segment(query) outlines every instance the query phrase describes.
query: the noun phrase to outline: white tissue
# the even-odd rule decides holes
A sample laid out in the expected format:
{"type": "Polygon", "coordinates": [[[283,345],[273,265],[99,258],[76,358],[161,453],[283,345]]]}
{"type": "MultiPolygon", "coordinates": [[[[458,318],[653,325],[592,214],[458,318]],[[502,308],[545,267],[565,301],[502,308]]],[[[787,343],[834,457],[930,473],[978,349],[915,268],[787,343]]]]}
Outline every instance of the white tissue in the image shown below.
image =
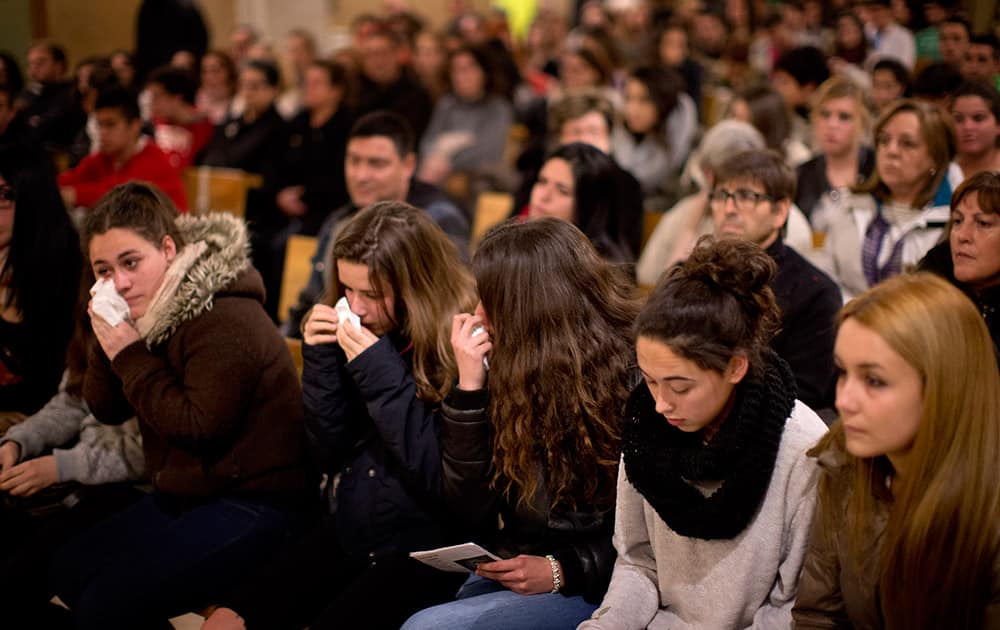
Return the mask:
{"type": "MultiPolygon", "coordinates": [[[[478,335],[486,332],[484,327],[480,325],[475,327],[471,332],[471,336],[474,337],[478,335]]],[[[487,371],[490,369],[488,359],[484,354],[483,359],[483,363],[484,367],[487,371]]]]}
{"type": "Polygon", "coordinates": [[[361,325],[360,318],[356,314],[352,312],[346,297],[341,297],[334,306],[340,322],[351,321],[355,328],[360,329],[361,325]]]}
{"type": "Polygon", "coordinates": [[[129,319],[130,308],[128,304],[117,291],[112,280],[108,278],[101,278],[89,289],[92,297],[92,310],[99,315],[111,326],[116,326],[120,323],[129,319]]]}

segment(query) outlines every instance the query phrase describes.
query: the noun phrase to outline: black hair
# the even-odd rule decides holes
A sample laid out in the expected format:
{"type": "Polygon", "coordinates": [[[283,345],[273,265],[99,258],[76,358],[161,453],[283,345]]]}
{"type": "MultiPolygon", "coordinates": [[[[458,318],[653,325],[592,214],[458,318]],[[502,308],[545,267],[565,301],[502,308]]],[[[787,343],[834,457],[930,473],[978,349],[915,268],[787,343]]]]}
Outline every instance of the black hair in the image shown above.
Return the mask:
{"type": "Polygon", "coordinates": [[[602,257],[617,262],[634,262],[636,255],[629,244],[628,226],[623,225],[617,190],[619,170],[613,159],[602,151],[591,145],[583,143],[571,143],[559,147],[547,156],[545,162],[554,159],[562,159],[570,165],[574,180],[574,223],[590,240],[602,257]]]}
{"type": "Polygon", "coordinates": [[[669,114],[676,108],[680,93],[684,91],[685,85],[683,77],[675,70],[660,66],[641,66],[632,71],[628,76],[643,84],[657,110],[657,123],[655,129],[661,132],[669,114]]]}
{"type": "Polygon", "coordinates": [[[975,96],[983,99],[992,113],[996,121],[1000,122],[1000,97],[995,88],[981,81],[969,81],[963,83],[956,89],[952,93],[952,103],[960,97],[969,96],[975,96]]]}
{"type": "Polygon", "coordinates": [[[104,90],[99,90],[94,107],[95,111],[102,109],[118,109],[128,122],[140,119],[140,111],[136,95],[128,90],[118,85],[114,85],[104,90]]]}
{"type": "Polygon", "coordinates": [[[72,295],[75,301],[82,262],[75,231],[65,209],[51,164],[42,152],[10,145],[0,148],[0,175],[13,190],[15,206],[13,230],[8,256],[0,269],[0,276],[7,280],[9,290],[5,306],[16,306],[22,314],[22,320],[29,327],[45,332],[48,323],[65,318],[65,313],[54,312],[64,307],[72,309],[72,302],[66,305],[52,304],[52,296],[72,295]],[[42,269],[52,270],[44,282],[39,274],[42,269]],[[49,281],[66,289],[50,286],[49,281]]]}
{"type": "Polygon", "coordinates": [[[937,62],[925,66],[915,77],[912,84],[912,92],[914,96],[929,99],[938,99],[945,98],[952,94],[963,82],[961,73],[949,63],[937,62]]]}
{"type": "Polygon", "coordinates": [[[996,36],[991,33],[981,33],[972,36],[970,39],[970,45],[986,45],[992,47],[994,59],[1000,58],[1000,40],[998,40],[996,36]]]}
{"type": "Polygon", "coordinates": [[[450,63],[457,56],[463,54],[469,55],[479,67],[483,73],[484,79],[483,89],[485,95],[494,94],[496,91],[498,75],[498,70],[496,62],[490,50],[482,46],[462,45],[452,52],[449,58],[449,84],[450,82],[450,63]]]}
{"type": "Polygon", "coordinates": [[[392,141],[401,159],[415,152],[415,135],[410,124],[398,114],[385,110],[378,110],[365,115],[358,119],[352,127],[348,136],[348,141],[355,138],[384,137],[392,141]]]}
{"type": "Polygon", "coordinates": [[[879,71],[887,71],[893,74],[896,81],[905,87],[903,96],[908,96],[910,92],[910,82],[911,84],[910,74],[906,67],[898,60],[891,58],[884,58],[876,62],[872,69],[872,75],[879,71]]]}
{"type": "Polygon", "coordinates": [[[830,74],[825,55],[818,48],[811,46],[802,46],[788,51],[781,55],[774,64],[774,72],[783,71],[790,75],[798,83],[802,86],[811,85],[818,86],[828,79],[830,74]]]}
{"type": "Polygon", "coordinates": [[[56,43],[47,40],[43,40],[33,44],[29,49],[30,50],[39,49],[37,48],[45,49],[54,62],[62,65],[65,70],[67,67],[67,56],[64,48],[56,43]]]}
{"type": "Polygon", "coordinates": [[[258,59],[253,59],[248,61],[244,65],[244,69],[252,69],[261,73],[264,77],[266,82],[270,87],[274,88],[278,87],[280,80],[280,74],[276,65],[269,61],[258,59]]]}
{"type": "Polygon", "coordinates": [[[171,95],[180,96],[184,102],[194,106],[197,89],[197,82],[190,72],[184,69],[168,66],[161,66],[150,73],[146,81],[147,84],[156,84],[162,87],[165,92],[171,95]]]}
{"type": "Polygon", "coordinates": [[[24,87],[24,81],[21,69],[15,57],[9,51],[0,51],[0,63],[2,63],[6,76],[5,84],[12,90],[15,95],[19,94],[24,87]]]}

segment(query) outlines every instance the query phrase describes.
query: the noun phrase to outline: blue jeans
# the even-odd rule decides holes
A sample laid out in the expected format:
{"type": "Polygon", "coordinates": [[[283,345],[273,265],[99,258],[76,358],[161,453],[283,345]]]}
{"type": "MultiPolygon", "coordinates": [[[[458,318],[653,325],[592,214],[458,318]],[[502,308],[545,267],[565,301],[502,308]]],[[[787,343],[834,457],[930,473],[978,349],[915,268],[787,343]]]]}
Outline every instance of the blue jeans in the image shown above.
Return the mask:
{"type": "Polygon", "coordinates": [[[73,610],[78,628],[106,629],[152,627],[166,619],[207,605],[252,567],[260,563],[285,539],[291,524],[297,521],[293,511],[250,501],[221,498],[190,505],[180,505],[173,498],[154,494],[102,522],[71,541],[54,554],[50,567],[51,582],[57,595],[73,610]]]}
{"type": "Polygon", "coordinates": [[[466,629],[491,630],[572,630],[592,615],[597,605],[588,603],[580,596],[569,597],[559,594],[519,595],[505,588],[498,582],[472,574],[460,589],[456,601],[428,608],[412,616],[403,626],[401,630],[462,630],[466,629]]]}

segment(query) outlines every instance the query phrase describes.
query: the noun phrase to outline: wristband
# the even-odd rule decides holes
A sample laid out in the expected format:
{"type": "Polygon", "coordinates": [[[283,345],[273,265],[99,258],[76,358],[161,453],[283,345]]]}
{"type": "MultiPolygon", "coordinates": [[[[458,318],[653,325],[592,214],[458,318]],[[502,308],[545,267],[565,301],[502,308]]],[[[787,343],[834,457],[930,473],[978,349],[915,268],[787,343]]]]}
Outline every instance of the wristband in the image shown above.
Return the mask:
{"type": "Polygon", "coordinates": [[[545,558],[549,561],[552,573],[553,589],[552,587],[551,593],[555,594],[561,590],[562,586],[560,567],[558,561],[551,555],[546,555],[545,558]]]}

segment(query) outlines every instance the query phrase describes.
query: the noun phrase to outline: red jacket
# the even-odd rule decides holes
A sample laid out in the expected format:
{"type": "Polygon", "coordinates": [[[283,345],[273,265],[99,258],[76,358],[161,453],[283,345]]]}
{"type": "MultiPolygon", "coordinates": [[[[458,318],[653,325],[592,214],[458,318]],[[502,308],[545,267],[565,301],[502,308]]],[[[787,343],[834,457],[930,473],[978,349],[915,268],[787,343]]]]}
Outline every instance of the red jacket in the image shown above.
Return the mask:
{"type": "Polygon", "coordinates": [[[208,118],[200,118],[186,125],[179,125],[170,123],[164,120],[154,119],[153,124],[156,145],[167,155],[168,160],[174,168],[181,172],[192,164],[195,158],[201,151],[213,136],[215,127],[208,118]]]}
{"type": "Polygon", "coordinates": [[[135,180],[147,181],[156,185],[174,202],[180,212],[185,213],[188,208],[187,198],[179,172],[170,164],[166,155],[151,141],[147,141],[141,150],[119,168],[115,167],[113,158],[103,153],[92,154],[83,159],[74,169],[61,173],[58,178],[58,185],[74,189],[76,196],[76,205],[91,208],[102,196],[116,185],[135,180]]]}

